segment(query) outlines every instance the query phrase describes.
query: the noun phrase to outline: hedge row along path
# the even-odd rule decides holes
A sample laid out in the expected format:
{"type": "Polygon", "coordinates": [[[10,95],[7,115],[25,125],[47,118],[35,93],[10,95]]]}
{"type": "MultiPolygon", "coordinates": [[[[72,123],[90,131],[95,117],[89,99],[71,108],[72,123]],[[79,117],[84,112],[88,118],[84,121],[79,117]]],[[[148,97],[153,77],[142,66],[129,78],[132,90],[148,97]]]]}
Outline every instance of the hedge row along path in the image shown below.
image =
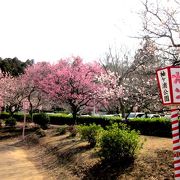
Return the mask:
{"type": "Polygon", "coordinates": [[[26,149],[21,148],[23,147],[18,147],[17,141],[7,140],[9,141],[4,141],[0,142],[0,179],[5,180],[43,180],[47,179],[51,180],[46,173],[42,171],[42,168],[38,167],[31,159],[31,152],[26,149]]]}

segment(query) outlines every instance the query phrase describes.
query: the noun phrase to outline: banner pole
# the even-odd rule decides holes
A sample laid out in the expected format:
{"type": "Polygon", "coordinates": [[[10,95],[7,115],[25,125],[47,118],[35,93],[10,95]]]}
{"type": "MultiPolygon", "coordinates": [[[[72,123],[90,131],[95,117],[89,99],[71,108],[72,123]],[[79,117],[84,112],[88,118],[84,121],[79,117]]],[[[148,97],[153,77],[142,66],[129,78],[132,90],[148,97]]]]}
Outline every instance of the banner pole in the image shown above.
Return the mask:
{"type": "Polygon", "coordinates": [[[24,141],[25,135],[25,130],[26,118],[26,111],[24,109],[24,120],[23,127],[22,138],[24,141]]]}
{"type": "Polygon", "coordinates": [[[174,166],[175,180],[180,180],[180,149],[179,132],[179,125],[178,114],[178,110],[176,106],[171,106],[171,117],[172,133],[173,148],[174,160],[174,166]]]}

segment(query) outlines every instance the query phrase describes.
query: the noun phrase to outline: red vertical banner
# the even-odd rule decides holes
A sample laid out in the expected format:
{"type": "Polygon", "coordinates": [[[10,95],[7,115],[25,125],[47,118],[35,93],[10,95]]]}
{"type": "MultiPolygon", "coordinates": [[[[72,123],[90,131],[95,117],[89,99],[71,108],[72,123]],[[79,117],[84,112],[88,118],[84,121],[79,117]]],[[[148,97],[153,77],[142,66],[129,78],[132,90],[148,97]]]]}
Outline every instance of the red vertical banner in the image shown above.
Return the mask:
{"type": "Polygon", "coordinates": [[[175,178],[176,180],[180,179],[180,149],[179,132],[179,124],[178,115],[178,111],[176,107],[172,107],[171,110],[171,116],[172,132],[173,147],[174,159],[174,164],[175,178]]]}

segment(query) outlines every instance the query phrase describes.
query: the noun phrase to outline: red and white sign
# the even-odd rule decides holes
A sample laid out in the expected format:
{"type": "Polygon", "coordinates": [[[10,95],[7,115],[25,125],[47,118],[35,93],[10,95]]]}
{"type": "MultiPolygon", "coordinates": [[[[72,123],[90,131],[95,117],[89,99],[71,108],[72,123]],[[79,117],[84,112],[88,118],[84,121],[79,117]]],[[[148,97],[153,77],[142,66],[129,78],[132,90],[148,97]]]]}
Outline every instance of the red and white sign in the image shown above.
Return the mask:
{"type": "Polygon", "coordinates": [[[167,105],[180,104],[180,66],[170,66],[168,67],[167,67],[157,70],[156,75],[157,73],[157,78],[160,91],[160,94],[162,99],[163,105],[167,105]]]}
{"type": "Polygon", "coordinates": [[[29,102],[30,101],[23,101],[23,110],[28,110],[30,105],[29,102]]]}
{"type": "Polygon", "coordinates": [[[172,134],[173,148],[174,156],[174,162],[175,180],[176,180],[180,179],[180,145],[179,130],[178,109],[177,107],[180,103],[180,66],[170,66],[158,70],[156,71],[158,83],[160,91],[160,94],[162,99],[163,105],[171,105],[171,114],[172,134]]]}

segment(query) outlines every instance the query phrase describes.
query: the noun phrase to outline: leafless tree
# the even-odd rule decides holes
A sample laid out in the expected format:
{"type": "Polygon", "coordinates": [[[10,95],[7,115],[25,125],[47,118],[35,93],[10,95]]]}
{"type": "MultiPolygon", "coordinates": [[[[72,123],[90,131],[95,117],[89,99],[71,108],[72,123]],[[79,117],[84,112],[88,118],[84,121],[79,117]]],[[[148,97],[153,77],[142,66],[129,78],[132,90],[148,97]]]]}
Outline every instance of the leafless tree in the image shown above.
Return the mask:
{"type": "Polygon", "coordinates": [[[142,14],[143,22],[143,30],[146,34],[143,36],[147,36],[155,41],[158,45],[159,50],[160,50],[164,53],[160,54],[164,57],[162,58],[168,59],[175,65],[179,64],[180,62],[179,58],[180,48],[180,24],[179,20],[180,16],[179,12],[180,8],[180,3],[176,0],[166,1],[166,0],[153,3],[149,0],[146,0],[143,2],[144,10],[142,14]]]}

